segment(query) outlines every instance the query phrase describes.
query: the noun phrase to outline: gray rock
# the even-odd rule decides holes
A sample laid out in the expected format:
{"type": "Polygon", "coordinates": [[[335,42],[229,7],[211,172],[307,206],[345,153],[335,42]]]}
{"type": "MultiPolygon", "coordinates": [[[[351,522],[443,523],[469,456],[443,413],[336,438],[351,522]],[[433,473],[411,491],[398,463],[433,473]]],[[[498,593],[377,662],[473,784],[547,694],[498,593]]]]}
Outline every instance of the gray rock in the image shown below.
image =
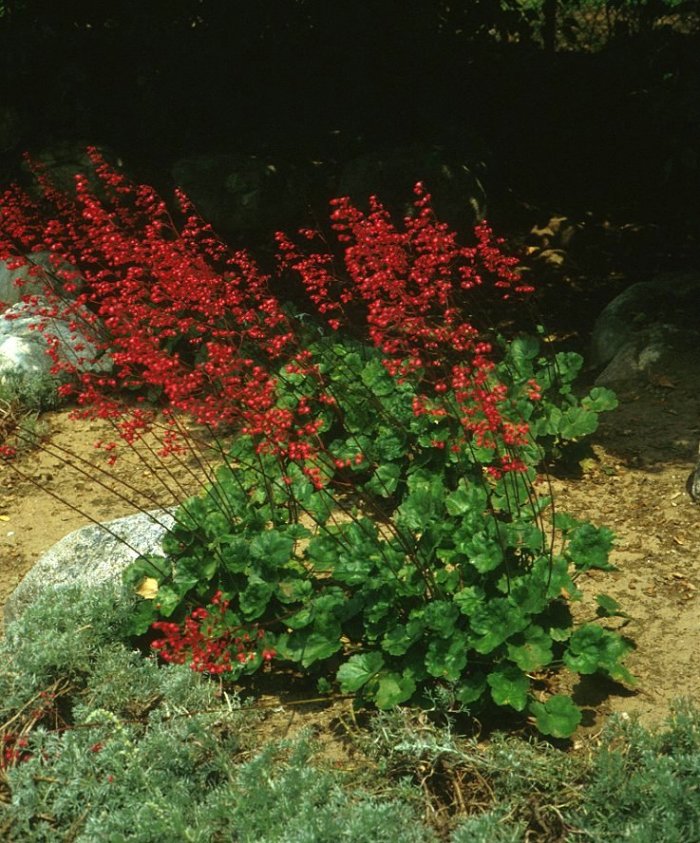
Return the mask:
{"type": "Polygon", "coordinates": [[[486,193],[478,175],[484,164],[480,160],[469,161],[449,154],[440,147],[411,146],[390,150],[384,153],[370,153],[347,162],[341,174],[336,195],[348,196],[361,206],[366,206],[369,195],[376,195],[392,214],[406,216],[413,212],[413,187],[417,181],[422,181],[433,198],[433,206],[439,219],[459,230],[472,226],[486,216],[486,193]]]}
{"type": "Polygon", "coordinates": [[[652,281],[633,284],[610,302],[598,317],[592,333],[590,363],[594,368],[608,363],[624,348],[631,343],[648,338],[655,330],[658,340],[660,333],[696,332],[698,328],[697,314],[700,303],[700,276],[696,273],[670,273],[659,276],[652,281]],[[671,326],[666,329],[660,326],[671,326]]]}
{"type": "Polygon", "coordinates": [[[0,109],[0,153],[8,152],[18,146],[21,138],[21,122],[18,114],[15,109],[9,106],[2,106],[0,109]]]}
{"type": "MultiPolygon", "coordinates": [[[[85,176],[91,189],[99,195],[101,194],[101,182],[94,172],[92,164],[86,150],[90,144],[86,142],[63,141],[31,152],[31,160],[39,164],[54,186],[62,192],[69,194],[74,194],[75,182],[75,176],[80,174],[85,176]]],[[[115,169],[119,171],[123,166],[123,161],[115,152],[105,146],[100,146],[99,151],[108,163],[115,169]]],[[[35,185],[31,190],[35,195],[40,195],[39,187],[35,185]]],[[[21,165],[26,172],[31,171],[27,162],[21,165]]]]}
{"type": "Polygon", "coordinates": [[[695,467],[688,477],[686,483],[686,489],[693,502],[700,503],[700,446],[698,452],[698,459],[695,467]]]}
{"type": "Polygon", "coordinates": [[[635,379],[644,374],[671,374],[697,357],[697,350],[700,343],[700,325],[697,316],[700,299],[700,275],[691,273],[667,273],[649,281],[644,281],[629,287],[607,305],[596,321],[591,338],[591,351],[589,359],[592,367],[606,366],[595,381],[602,386],[610,386],[635,379]]]}
{"type": "Polygon", "coordinates": [[[4,305],[8,307],[21,301],[23,296],[44,294],[47,287],[53,288],[56,280],[54,273],[54,268],[50,260],[50,254],[47,250],[33,254],[21,259],[28,261],[24,264],[15,269],[10,269],[11,261],[0,261],[0,308],[4,305]]]}
{"type": "Polygon", "coordinates": [[[674,372],[681,371],[688,365],[692,366],[696,365],[696,350],[700,341],[699,333],[669,325],[657,325],[640,332],[621,347],[596,379],[595,383],[600,386],[614,386],[635,380],[641,376],[672,376],[674,372]]]}
{"type": "Polygon", "coordinates": [[[6,625],[17,619],[40,592],[74,586],[88,590],[103,582],[118,580],[126,567],[140,555],[159,552],[162,538],[175,521],[172,512],[162,510],[128,516],[107,522],[103,525],[88,525],[67,535],[43,554],[8,598],[3,612],[6,625]]]}
{"type": "Polygon", "coordinates": [[[172,174],[176,184],[184,190],[204,220],[212,224],[216,230],[226,233],[258,233],[270,235],[276,230],[290,224],[300,226],[305,218],[311,176],[295,167],[256,156],[243,157],[230,154],[199,154],[178,160],[173,166],[172,174]]]}
{"type": "Polygon", "coordinates": [[[53,362],[48,353],[48,343],[45,334],[56,338],[58,342],[58,353],[60,359],[73,365],[77,371],[105,372],[110,370],[112,365],[109,355],[102,353],[90,338],[95,336],[90,325],[86,324],[84,330],[73,331],[68,322],[58,318],[47,320],[36,312],[42,307],[49,307],[49,302],[39,297],[32,303],[17,303],[6,310],[0,317],[0,379],[8,373],[14,376],[49,375],[53,362]],[[40,327],[47,323],[45,328],[40,327]]]}

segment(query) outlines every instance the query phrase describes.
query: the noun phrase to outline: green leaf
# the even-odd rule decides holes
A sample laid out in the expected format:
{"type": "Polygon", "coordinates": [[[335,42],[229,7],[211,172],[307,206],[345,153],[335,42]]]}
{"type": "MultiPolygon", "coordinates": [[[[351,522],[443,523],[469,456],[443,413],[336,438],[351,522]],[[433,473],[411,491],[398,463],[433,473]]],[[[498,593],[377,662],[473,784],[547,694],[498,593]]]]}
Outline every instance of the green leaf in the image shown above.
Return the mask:
{"type": "Polygon", "coordinates": [[[157,610],[160,616],[169,617],[179,607],[183,600],[183,596],[179,591],[168,585],[165,585],[160,587],[156,596],[153,601],[154,606],[157,610]]]}
{"type": "Polygon", "coordinates": [[[454,689],[455,697],[461,704],[468,705],[480,699],[486,690],[487,682],[486,676],[482,672],[478,671],[473,674],[468,676],[462,676],[454,689]]]}
{"type": "Polygon", "coordinates": [[[568,513],[560,512],[555,512],[554,517],[554,524],[556,528],[566,533],[582,523],[568,513]]]}
{"type": "Polygon", "coordinates": [[[530,682],[525,673],[516,667],[509,666],[499,668],[491,672],[487,677],[487,681],[491,689],[491,695],[496,705],[508,705],[518,711],[523,711],[526,705],[530,682]]]}
{"type": "Polygon", "coordinates": [[[294,543],[293,539],[275,530],[268,530],[252,538],[250,545],[250,553],[253,558],[272,568],[281,566],[288,562],[292,554],[294,543]]]}
{"type": "Polygon", "coordinates": [[[379,675],[379,686],[375,696],[375,703],[380,710],[386,710],[409,700],[415,692],[416,688],[415,682],[410,678],[397,673],[384,673],[379,675]]]}
{"type": "Polygon", "coordinates": [[[557,378],[560,382],[565,384],[570,383],[575,380],[582,367],[584,361],[582,356],[575,352],[560,352],[555,355],[555,363],[557,378]]]}
{"type": "Polygon", "coordinates": [[[381,362],[377,360],[370,360],[364,367],[361,374],[361,379],[363,384],[368,387],[371,393],[378,397],[386,397],[395,391],[396,387],[395,382],[381,362]]]}
{"type": "Polygon", "coordinates": [[[440,637],[445,638],[452,636],[455,630],[455,624],[459,615],[459,608],[452,601],[438,600],[431,600],[425,607],[421,616],[424,623],[440,637]]]}
{"type": "Polygon", "coordinates": [[[539,343],[537,339],[530,336],[524,335],[514,338],[510,343],[508,349],[509,356],[518,374],[525,375],[529,374],[532,369],[532,365],[531,361],[535,359],[539,352],[539,343]]]}
{"type": "Polygon", "coordinates": [[[256,577],[250,579],[247,588],[239,595],[239,602],[240,610],[247,621],[258,619],[263,615],[272,596],[274,589],[274,585],[256,577]]]}
{"type": "Polygon", "coordinates": [[[475,586],[467,586],[454,594],[453,600],[460,610],[461,614],[469,617],[483,604],[485,593],[482,588],[475,586]]]}
{"type": "Polygon", "coordinates": [[[382,462],[400,459],[405,456],[407,448],[406,438],[400,427],[394,428],[381,428],[374,439],[374,447],[378,460],[382,462]]]}
{"type": "Polygon", "coordinates": [[[467,656],[469,648],[469,641],[466,635],[462,633],[456,633],[451,640],[433,639],[429,644],[425,658],[425,665],[428,672],[431,676],[455,682],[459,679],[467,663],[467,656]]]}
{"type": "Polygon", "coordinates": [[[402,656],[410,649],[412,645],[422,637],[424,630],[424,624],[420,621],[416,619],[409,621],[406,625],[402,624],[398,624],[387,631],[381,641],[382,649],[391,655],[396,656],[402,656]]]}
{"type": "Polygon", "coordinates": [[[313,588],[312,584],[307,578],[290,578],[278,582],[276,586],[275,595],[280,602],[286,604],[300,603],[306,601],[310,598],[313,588]]]}
{"type": "Polygon", "coordinates": [[[289,617],[285,618],[285,625],[292,630],[301,629],[310,625],[313,619],[313,614],[310,607],[304,607],[303,609],[289,617]]]}
{"type": "Polygon", "coordinates": [[[461,542],[457,548],[468,557],[470,563],[481,573],[487,573],[494,570],[502,564],[504,557],[501,545],[497,538],[489,536],[486,532],[481,531],[474,534],[469,542],[461,542]]]}
{"type": "Polygon", "coordinates": [[[534,562],[532,569],[533,579],[542,583],[547,587],[546,596],[550,598],[557,598],[561,596],[568,600],[579,600],[582,594],[576,587],[569,573],[569,565],[567,559],[561,556],[555,556],[551,559],[543,555],[534,562]]]}
{"type": "Polygon", "coordinates": [[[508,643],[508,654],[511,659],[522,671],[529,672],[538,670],[550,663],[553,657],[552,648],[552,639],[540,626],[532,625],[522,633],[523,643],[508,643]]]}
{"type": "Polygon", "coordinates": [[[598,528],[589,523],[581,523],[569,533],[569,541],[566,551],[566,555],[573,563],[578,570],[583,571],[594,568],[611,571],[617,570],[607,561],[614,542],[614,533],[607,527],[598,528]]]}
{"type": "Polygon", "coordinates": [[[619,402],[616,395],[612,390],[602,387],[594,387],[587,396],[581,400],[581,405],[586,409],[598,413],[610,411],[616,408],[619,402]]]}
{"type": "Polygon", "coordinates": [[[149,629],[152,623],[158,619],[159,615],[158,611],[153,604],[153,600],[139,600],[129,618],[128,629],[131,634],[136,635],[141,635],[146,633],[149,629]]]}
{"type": "Polygon", "coordinates": [[[377,675],[384,665],[384,660],[381,653],[375,651],[366,653],[353,655],[340,667],[337,673],[337,678],[343,693],[353,693],[361,688],[377,675]]]}
{"type": "Polygon", "coordinates": [[[568,647],[564,654],[564,662],[572,670],[581,674],[592,674],[598,671],[605,672],[614,679],[634,684],[634,678],[621,663],[632,647],[620,635],[595,624],[587,624],[577,629],[570,637],[568,647]]]}
{"type": "Polygon", "coordinates": [[[392,463],[386,463],[379,466],[365,486],[368,491],[381,497],[390,497],[396,490],[401,474],[401,467],[392,463]]]}
{"type": "Polygon", "coordinates": [[[545,704],[533,701],[530,705],[530,710],[536,719],[537,727],[542,734],[549,735],[556,738],[569,738],[581,722],[582,714],[571,698],[565,695],[553,695],[545,704]]]}
{"type": "Polygon", "coordinates": [[[610,596],[603,594],[598,594],[595,599],[598,605],[597,614],[600,617],[615,617],[630,618],[628,614],[621,610],[620,604],[610,596]]]}
{"type": "Polygon", "coordinates": [[[456,517],[469,513],[476,513],[481,516],[487,505],[487,493],[485,489],[482,485],[462,479],[459,483],[457,489],[445,498],[445,504],[448,515],[456,517]]]}
{"type": "Polygon", "coordinates": [[[444,514],[443,504],[444,500],[444,488],[440,476],[434,476],[428,481],[415,482],[415,478],[409,478],[410,491],[397,511],[399,523],[414,531],[421,531],[430,525],[435,520],[441,519],[444,514]]]}
{"type": "Polygon", "coordinates": [[[291,635],[283,635],[278,638],[275,648],[281,658],[300,664],[306,669],[316,662],[329,658],[343,647],[339,637],[330,638],[308,629],[294,631],[291,635]]]}
{"type": "Polygon", "coordinates": [[[246,569],[250,561],[249,542],[239,537],[233,536],[226,536],[221,539],[219,550],[219,554],[223,569],[229,573],[243,573],[246,569]]]}
{"type": "Polygon", "coordinates": [[[473,646],[479,653],[486,654],[491,652],[513,635],[521,631],[528,625],[528,621],[517,607],[510,604],[506,598],[494,598],[476,608],[470,619],[472,629],[482,637],[473,646]]]}
{"type": "Polygon", "coordinates": [[[571,440],[589,435],[596,431],[599,422],[597,413],[593,412],[582,407],[570,407],[563,413],[558,433],[562,439],[571,440]]]}

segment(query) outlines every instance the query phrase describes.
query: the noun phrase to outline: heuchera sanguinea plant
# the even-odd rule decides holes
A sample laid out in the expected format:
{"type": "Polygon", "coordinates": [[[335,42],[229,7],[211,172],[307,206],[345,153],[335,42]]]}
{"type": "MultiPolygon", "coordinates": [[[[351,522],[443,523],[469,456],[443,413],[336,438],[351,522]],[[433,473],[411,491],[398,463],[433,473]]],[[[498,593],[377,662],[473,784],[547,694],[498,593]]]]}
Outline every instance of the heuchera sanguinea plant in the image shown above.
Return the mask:
{"type": "MultiPolygon", "coordinates": [[[[270,280],[246,251],[228,249],[179,192],[177,219],[151,188],[132,184],[91,150],[99,187],[78,176],[74,196],[58,192],[40,172],[41,202],[13,187],[0,200],[0,258],[18,265],[40,252],[50,254],[50,268],[35,268],[49,283],[51,295],[32,304],[44,317],[47,336],[56,316],[67,320],[113,361],[110,373],[87,372],[61,358],[57,342],[50,343],[56,373],[70,376],[62,391],[76,401],[78,413],[112,418],[128,442],[164,417],[163,457],[182,448],[186,419],[230,439],[214,481],[198,496],[184,502],[159,555],[141,559],[128,570],[125,582],[141,595],[132,624],[137,635],[153,625],[164,633],[156,648],[169,659],[191,658],[197,668],[215,673],[256,669],[274,657],[337,682],[341,690],[382,708],[441,695],[457,706],[473,709],[494,704],[529,712],[542,732],[560,736],[571,734],[581,714],[550,678],[558,667],[632,681],[621,662],[630,644],[598,621],[574,626],[568,603],[581,597],[574,580],[591,567],[607,568],[612,532],[552,512],[535,485],[545,448],[594,431],[598,413],[614,406],[614,395],[599,388],[579,400],[570,388],[582,361],[572,352],[543,357],[536,339],[519,335],[507,342],[476,317],[484,298],[515,309],[533,292],[486,223],[479,224],[468,247],[432,213],[429,193],[416,184],[414,212],[397,226],[376,197],[365,214],[344,197],[333,202],[329,235],[302,229],[297,239],[278,234],[278,284],[294,291],[285,302],[271,292],[270,280]]],[[[599,594],[598,617],[619,615],[616,602],[599,594]]]]}

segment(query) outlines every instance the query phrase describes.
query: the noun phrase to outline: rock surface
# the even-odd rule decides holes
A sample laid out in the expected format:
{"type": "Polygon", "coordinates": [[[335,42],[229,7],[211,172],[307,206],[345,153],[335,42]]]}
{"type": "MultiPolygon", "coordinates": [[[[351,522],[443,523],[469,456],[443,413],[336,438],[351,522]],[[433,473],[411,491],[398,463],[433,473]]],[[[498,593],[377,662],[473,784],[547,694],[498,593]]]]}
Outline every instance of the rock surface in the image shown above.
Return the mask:
{"type": "Polygon", "coordinates": [[[52,286],[54,281],[51,276],[52,268],[48,251],[34,253],[34,254],[23,259],[30,261],[16,268],[10,268],[12,262],[0,261],[0,309],[22,302],[22,297],[28,295],[39,295],[45,292],[47,285],[52,286]]]}
{"type": "Polygon", "coordinates": [[[340,196],[348,196],[361,207],[366,207],[369,195],[376,195],[392,214],[404,216],[412,213],[414,196],[412,190],[417,181],[422,181],[433,198],[433,206],[438,219],[459,230],[469,228],[484,218],[486,211],[486,194],[478,174],[482,165],[479,161],[471,162],[449,154],[439,147],[408,146],[379,153],[370,153],[349,161],[342,170],[336,194],[340,196]]]}
{"type": "Polygon", "coordinates": [[[159,552],[162,537],[175,521],[172,512],[160,510],[121,518],[98,525],[89,525],[72,532],[59,541],[43,554],[8,598],[4,611],[4,620],[6,625],[17,619],[40,592],[77,585],[80,589],[90,589],[101,583],[119,578],[126,567],[140,555],[159,552]]]}
{"type": "Polygon", "coordinates": [[[35,375],[43,376],[49,375],[54,362],[48,354],[47,334],[58,341],[58,354],[60,359],[69,363],[79,371],[90,371],[105,372],[110,370],[112,364],[109,356],[100,352],[82,330],[73,331],[68,322],[58,318],[48,321],[36,313],[38,307],[49,307],[49,303],[37,296],[38,302],[14,304],[0,316],[0,379],[7,374],[21,377],[35,375]]]}
{"type": "Polygon", "coordinates": [[[636,378],[640,375],[671,374],[680,361],[695,355],[700,344],[700,321],[696,318],[700,307],[700,275],[691,273],[675,273],[662,275],[653,280],[632,285],[609,303],[597,319],[592,333],[590,362],[593,367],[606,366],[595,382],[601,385],[612,385],[636,378]]]}
{"type": "Polygon", "coordinates": [[[281,227],[301,224],[305,218],[309,191],[312,175],[297,167],[255,156],[244,157],[231,154],[205,154],[190,155],[173,164],[172,174],[177,186],[182,188],[194,204],[199,214],[217,230],[226,234],[240,235],[260,234],[268,237],[281,227]]]}

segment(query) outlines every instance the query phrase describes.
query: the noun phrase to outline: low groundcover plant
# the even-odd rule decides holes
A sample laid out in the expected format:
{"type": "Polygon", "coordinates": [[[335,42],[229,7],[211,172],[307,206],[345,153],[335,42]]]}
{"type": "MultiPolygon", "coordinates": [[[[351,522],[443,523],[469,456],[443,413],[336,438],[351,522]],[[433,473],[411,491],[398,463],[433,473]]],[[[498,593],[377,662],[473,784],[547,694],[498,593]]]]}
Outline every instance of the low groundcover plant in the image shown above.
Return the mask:
{"type": "Polygon", "coordinates": [[[71,587],[45,590],[7,629],[0,646],[0,741],[18,752],[0,758],[0,838],[9,842],[124,840],[152,843],[171,840],[301,843],[412,841],[416,843],[579,840],[695,841],[700,821],[700,712],[688,704],[676,706],[668,723],[653,734],[629,719],[613,718],[593,744],[585,739],[579,752],[565,752],[541,741],[494,733],[488,741],[460,736],[448,715],[439,726],[428,713],[403,707],[373,715],[365,729],[348,728],[341,743],[352,746],[351,761],[340,771],[335,754],[324,756],[309,738],[267,742],[264,708],[242,705],[238,697],[181,664],[162,664],[130,647],[128,629],[135,598],[112,584],[87,591],[71,587]]]}
{"type": "MultiPolygon", "coordinates": [[[[631,644],[599,621],[621,613],[614,600],[599,594],[597,619],[575,625],[569,603],[582,597],[575,583],[583,571],[609,568],[612,532],[555,512],[537,485],[545,458],[559,445],[595,431],[599,413],[615,406],[614,394],[598,387],[579,400],[571,387],[583,360],[574,353],[543,354],[538,339],[519,333],[507,341],[495,327],[515,320],[532,291],[485,222],[476,226],[474,244],[461,247],[454,232],[435,218],[424,186],[417,184],[414,213],[397,226],[376,197],[365,214],[345,198],[333,201],[330,232],[300,231],[298,242],[280,234],[274,285],[247,252],[228,249],[179,193],[180,223],[151,188],[129,183],[92,151],[100,189],[78,176],[74,196],[58,192],[39,171],[43,203],[12,187],[0,201],[0,257],[20,263],[39,250],[53,254],[50,304],[36,303],[47,320],[66,318],[114,361],[111,375],[76,371],[76,363],[63,361],[54,342],[55,371],[75,376],[61,391],[77,400],[80,413],[112,418],[128,444],[165,417],[163,456],[190,448],[192,425],[204,427],[220,442],[221,461],[202,494],[184,502],[158,556],[140,559],[125,574],[140,599],[130,623],[135,636],[159,629],[158,650],[172,661],[191,660],[194,668],[235,678],[281,661],[316,675],[322,688],[336,687],[382,709],[443,695],[453,706],[476,712],[494,704],[530,714],[541,733],[567,738],[580,722],[580,711],[568,695],[549,692],[558,669],[633,681],[622,662],[631,644]],[[291,291],[285,302],[272,291],[284,285],[291,291]]],[[[106,443],[109,458],[116,459],[115,443],[106,443]]]]}

